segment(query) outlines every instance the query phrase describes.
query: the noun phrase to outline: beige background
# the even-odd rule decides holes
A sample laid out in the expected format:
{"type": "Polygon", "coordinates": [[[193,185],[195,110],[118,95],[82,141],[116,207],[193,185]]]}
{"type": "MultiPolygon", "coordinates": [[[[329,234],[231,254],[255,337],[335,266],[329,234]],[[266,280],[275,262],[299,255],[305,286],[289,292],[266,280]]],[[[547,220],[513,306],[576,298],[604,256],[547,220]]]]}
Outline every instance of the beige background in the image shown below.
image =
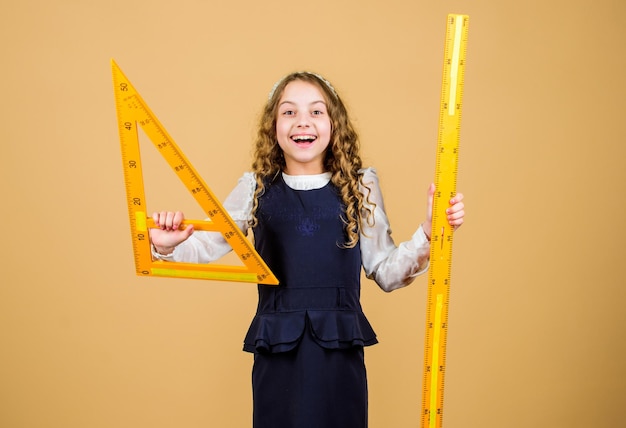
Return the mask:
{"type": "MultiPolygon", "coordinates": [[[[247,427],[251,419],[250,373],[252,357],[239,349],[256,304],[255,285],[136,277],[133,265],[111,82],[110,59],[116,60],[218,196],[223,199],[250,162],[251,141],[258,113],[273,82],[287,72],[303,68],[326,74],[346,99],[362,137],[364,160],[378,169],[397,241],[408,239],[425,214],[425,190],[433,176],[445,17],[450,12],[471,15],[458,188],[467,195],[468,220],[455,241],[446,384],[445,427],[618,427],[625,418],[626,381],[624,227],[626,52],[626,4],[623,0],[435,1],[420,0],[283,2],[279,1],[83,1],[3,0],[0,6],[0,95],[2,242],[0,246],[0,426],[8,428],[247,427]]],[[[426,288],[424,275],[407,289],[385,295],[369,280],[363,284],[363,305],[382,343],[367,350],[371,428],[419,426],[426,288]]],[[[182,208],[193,218],[203,216],[168,167],[144,146],[148,200],[153,209],[182,208]]]]}

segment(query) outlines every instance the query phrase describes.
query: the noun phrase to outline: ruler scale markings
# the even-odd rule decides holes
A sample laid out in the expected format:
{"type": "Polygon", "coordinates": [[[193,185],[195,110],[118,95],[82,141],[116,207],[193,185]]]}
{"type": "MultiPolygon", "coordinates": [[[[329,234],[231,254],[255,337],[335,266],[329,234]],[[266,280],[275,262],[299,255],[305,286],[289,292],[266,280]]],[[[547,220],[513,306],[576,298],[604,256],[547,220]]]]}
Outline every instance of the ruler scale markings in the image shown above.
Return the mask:
{"type": "Polygon", "coordinates": [[[453,116],[456,111],[456,102],[458,75],[460,62],[459,60],[463,21],[462,19],[457,19],[456,24],[454,42],[452,59],[451,68],[450,95],[448,107],[448,115],[453,116]]]}
{"type": "Polygon", "coordinates": [[[443,400],[447,335],[447,325],[453,237],[453,230],[447,221],[446,210],[450,199],[456,194],[456,180],[460,134],[460,126],[465,58],[469,17],[465,15],[450,14],[447,18],[438,138],[435,167],[435,184],[436,190],[433,200],[433,212],[431,238],[431,248],[426,319],[421,424],[422,428],[441,428],[443,419],[443,400]]]}
{"type": "Polygon", "coordinates": [[[112,70],[126,190],[136,271],[138,275],[146,275],[262,283],[272,285],[279,284],[277,279],[236,224],[151,110],[114,61],[112,60],[112,70]],[[220,232],[246,267],[232,267],[214,264],[194,264],[174,263],[152,260],[148,229],[154,226],[154,222],[147,216],[138,132],[140,126],[191,194],[209,217],[209,221],[188,220],[183,223],[182,228],[192,223],[197,230],[208,230],[220,232]]]}
{"type": "MultiPolygon", "coordinates": [[[[431,371],[431,387],[430,404],[431,408],[436,408],[437,404],[437,389],[439,361],[439,355],[440,337],[441,331],[440,327],[441,323],[441,313],[443,305],[443,299],[441,294],[438,294],[436,300],[436,307],[434,328],[433,347],[433,353],[431,371]]],[[[431,413],[429,421],[429,426],[434,428],[436,423],[436,413],[431,413]]]]}

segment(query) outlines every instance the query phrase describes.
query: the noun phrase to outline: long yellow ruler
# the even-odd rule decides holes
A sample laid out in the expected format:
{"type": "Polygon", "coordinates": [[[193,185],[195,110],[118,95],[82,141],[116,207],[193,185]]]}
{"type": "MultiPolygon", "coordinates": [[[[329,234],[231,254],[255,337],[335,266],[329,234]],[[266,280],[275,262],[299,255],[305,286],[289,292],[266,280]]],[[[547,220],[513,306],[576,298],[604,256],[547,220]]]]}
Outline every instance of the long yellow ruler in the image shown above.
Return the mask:
{"type": "Polygon", "coordinates": [[[453,231],[447,220],[446,210],[449,205],[449,201],[456,193],[456,183],[465,61],[469,19],[466,15],[451,14],[447,17],[438,141],[437,145],[435,179],[436,191],[433,202],[433,216],[426,321],[422,405],[421,424],[422,428],[441,428],[443,419],[443,405],[446,347],[448,324],[448,312],[452,255],[453,231]]]}
{"type": "Polygon", "coordinates": [[[277,279],[201,177],[115,62],[112,59],[112,72],[127,200],[133,250],[137,275],[217,280],[260,283],[274,285],[279,284],[277,279]],[[230,245],[242,262],[243,266],[229,265],[164,262],[152,258],[148,230],[154,223],[147,212],[138,131],[140,126],[206,214],[209,220],[203,221],[195,220],[185,221],[181,227],[193,224],[195,230],[219,232],[230,245]]]}

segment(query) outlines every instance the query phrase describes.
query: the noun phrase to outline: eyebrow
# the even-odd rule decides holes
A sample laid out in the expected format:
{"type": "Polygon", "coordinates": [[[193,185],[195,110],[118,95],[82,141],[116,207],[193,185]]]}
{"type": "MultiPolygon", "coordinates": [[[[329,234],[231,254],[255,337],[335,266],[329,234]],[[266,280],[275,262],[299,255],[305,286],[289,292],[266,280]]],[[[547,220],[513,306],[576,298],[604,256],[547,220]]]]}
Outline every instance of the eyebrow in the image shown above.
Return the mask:
{"type": "MultiPolygon", "coordinates": [[[[309,106],[320,103],[324,104],[326,107],[326,102],[322,100],[317,100],[310,103],[309,102],[309,106]]],[[[285,100],[278,105],[279,107],[283,105],[284,104],[296,104],[295,102],[287,100],[285,100]]]]}

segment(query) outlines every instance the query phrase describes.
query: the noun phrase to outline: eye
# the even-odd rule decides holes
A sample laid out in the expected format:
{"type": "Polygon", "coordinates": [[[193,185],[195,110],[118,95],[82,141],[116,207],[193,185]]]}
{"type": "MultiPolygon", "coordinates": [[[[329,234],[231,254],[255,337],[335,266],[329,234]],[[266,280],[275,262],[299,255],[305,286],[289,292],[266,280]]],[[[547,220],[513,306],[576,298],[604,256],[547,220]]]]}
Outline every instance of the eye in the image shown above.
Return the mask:
{"type": "Polygon", "coordinates": [[[295,114],[296,113],[292,110],[286,110],[281,113],[285,116],[291,116],[295,114]]]}
{"type": "Polygon", "coordinates": [[[316,116],[323,115],[324,113],[324,111],[320,110],[315,110],[311,113],[316,116]]]}

